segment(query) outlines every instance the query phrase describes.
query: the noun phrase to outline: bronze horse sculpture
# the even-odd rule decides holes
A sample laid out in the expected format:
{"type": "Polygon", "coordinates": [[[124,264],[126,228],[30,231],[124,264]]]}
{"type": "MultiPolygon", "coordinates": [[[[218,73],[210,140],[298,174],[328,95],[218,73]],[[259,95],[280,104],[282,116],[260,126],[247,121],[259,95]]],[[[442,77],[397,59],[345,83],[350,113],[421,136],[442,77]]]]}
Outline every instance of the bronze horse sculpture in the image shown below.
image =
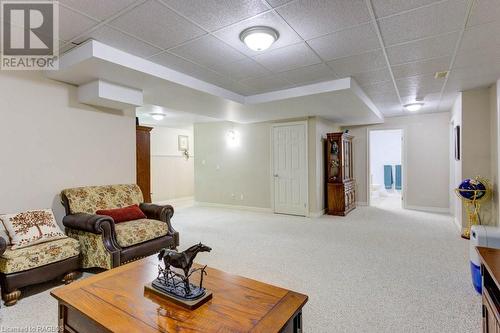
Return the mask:
{"type": "Polygon", "coordinates": [[[200,243],[192,246],[182,252],[178,252],[173,250],[167,249],[163,249],[159,252],[158,257],[159,260],[163,260],[165,267],[165,271],[170,271],[170,266],[177,268],[182,270],[184,274],[184,280],[186,292],[189,293],[190,289],[189,276],[190,272],[194,259],[198,253],[203,252],[210,252],[211,248],[205,245],[200,242],[200,243]]]}

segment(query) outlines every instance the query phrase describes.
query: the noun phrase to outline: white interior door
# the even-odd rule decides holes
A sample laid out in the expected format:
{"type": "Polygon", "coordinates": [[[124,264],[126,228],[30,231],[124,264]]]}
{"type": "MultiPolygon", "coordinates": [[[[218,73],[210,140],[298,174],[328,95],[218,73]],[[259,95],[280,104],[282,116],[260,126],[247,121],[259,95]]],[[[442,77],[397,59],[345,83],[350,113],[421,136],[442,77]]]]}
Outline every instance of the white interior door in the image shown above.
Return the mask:
{"type": "Polygon", "coordinates": [[[307,215],[308,204],[307,201],[308,196],[307,181],[307,165],[306,124],[300,123],[301,124],[279,125],[273,126],[273,166],[274,210],[277,213],[297,215],[307,215]]]}

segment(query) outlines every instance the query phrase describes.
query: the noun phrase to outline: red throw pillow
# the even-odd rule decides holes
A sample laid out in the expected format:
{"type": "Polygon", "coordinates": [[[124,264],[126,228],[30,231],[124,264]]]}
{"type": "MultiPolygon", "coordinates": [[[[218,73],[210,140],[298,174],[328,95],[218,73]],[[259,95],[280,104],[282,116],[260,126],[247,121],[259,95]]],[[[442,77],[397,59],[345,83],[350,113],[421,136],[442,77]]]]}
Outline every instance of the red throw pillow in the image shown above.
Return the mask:
{"type": "Polygon", "coordinates": [[[115,223],[124,222],[134,220],[147,218],[138,205],[132,205],[127,207],[112,209],[104,210],[100,210],[96,211],[96,214],[109,216],[113,219],[115,223]]]}

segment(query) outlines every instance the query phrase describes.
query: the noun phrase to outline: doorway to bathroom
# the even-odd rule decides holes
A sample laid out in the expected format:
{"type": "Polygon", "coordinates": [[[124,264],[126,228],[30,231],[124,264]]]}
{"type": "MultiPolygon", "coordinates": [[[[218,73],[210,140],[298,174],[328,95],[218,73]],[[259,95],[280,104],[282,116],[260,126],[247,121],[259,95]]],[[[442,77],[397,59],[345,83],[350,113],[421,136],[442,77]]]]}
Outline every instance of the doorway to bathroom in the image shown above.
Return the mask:
{"type": "Polygon", "coordinates": [[[369,149],[368,154],[368,170],[369,188],[368,186],[369,205],[384,209],[399,209],[404,208],[403,202],[404,196],[404,133],[403,129],[385,129],[381,130],[368,130],[368,145],[369,149]]]}

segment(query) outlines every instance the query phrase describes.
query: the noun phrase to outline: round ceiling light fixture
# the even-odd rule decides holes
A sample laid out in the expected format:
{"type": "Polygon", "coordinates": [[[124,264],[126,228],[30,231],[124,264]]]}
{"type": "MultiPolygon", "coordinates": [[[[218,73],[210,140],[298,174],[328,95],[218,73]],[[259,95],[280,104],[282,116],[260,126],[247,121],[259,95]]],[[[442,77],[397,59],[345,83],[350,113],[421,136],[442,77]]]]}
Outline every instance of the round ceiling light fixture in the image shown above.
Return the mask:
{"type": "Polygon", "coordinates": [[[404,106],[408,111],[412,112],[416,112],[420,110],[423,107],[424,103],[420,102],[415,102],[417,103],[412,103],[404,105],[404,106]]]}
{"type": "Polygon", "coordinates": [[[152,117],[154,119],[158,121],[159,121],[165,118],[166,115],[163,113],[158,112],[154,113],[150,113],[150,114],[152,117]]]}
{"type": "Polygon", "coordinates": [[[269,48],[279,37],[279,33],[274,29],[270,27],[264,26],[254,26],[256,27],[251,27],[244,30],[240,33],[240,40],[249,48],[254,51],[263,51],[269,48]]]}

